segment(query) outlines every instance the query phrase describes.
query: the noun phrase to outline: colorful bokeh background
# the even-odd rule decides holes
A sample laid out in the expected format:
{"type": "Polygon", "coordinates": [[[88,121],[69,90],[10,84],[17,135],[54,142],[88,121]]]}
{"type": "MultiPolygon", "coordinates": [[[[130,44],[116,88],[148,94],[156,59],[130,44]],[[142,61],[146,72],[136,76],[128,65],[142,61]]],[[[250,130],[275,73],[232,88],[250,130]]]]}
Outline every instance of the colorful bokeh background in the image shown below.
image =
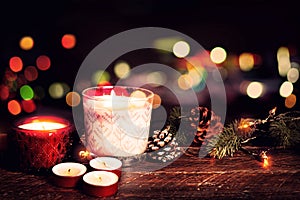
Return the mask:
{"type": "MultiPolygon", "coordinates": [[[[73,85],[78,70],[84,59],[92,49],[104,40],[120,32],[134,28],[150,26],[169,28],[183,33],[191,37],[203,46],[208,56],[204,58],[203,54],[195,55],[193,58],[217,65],[222,77],[225,85],[227,96],[227,120],[243,117],[264,117],[270,109],[276,106],[280,112],[299,109],[299,101],[300,30],[299,26],[300,16],[293,1],[281,1],[271,2],[260,0],[237,2],[239,1],[156,1],[152,0],[148,1],[135,0],[129,1],[66,0],[61,2],[51,1],[12,1],[1,3],[0,10],[1,29],[0,52],[0,131],[7,130],[12,122],[16,119],[27,115],[38,113],[45,110],[51,112],[58,111],[71,112],[73,107],[81,106],[81,94],[77,92],[73,85]]],[[[118,80],[126,78],[134,67],[146,63],[154,62],[163,63],[174,68],[182,73],[177,82],[182,90],[194,89],[199,96],[199,105],[209,106],[209,98],[205,91],[205,82],[208,70],[204,67],[196,72],[191,65],[185,62],[184,58],[189,56],[190,47],[187,42],[178,38],[162,38],[154,42],[156,46],[168,46],[172,52],[161,52],[149,49],[132,52],[122,55],[109,66],[106,71],[96,71],[91,78],[90,85],[114,85],[118,80]]],[[[162,72],[158,71],[147,74],[145,78],[161,83],[152,87],[156,93],[155,108],[175,104],[176,100],[168,97],[162,87],[168,76],[162,72]]]]}

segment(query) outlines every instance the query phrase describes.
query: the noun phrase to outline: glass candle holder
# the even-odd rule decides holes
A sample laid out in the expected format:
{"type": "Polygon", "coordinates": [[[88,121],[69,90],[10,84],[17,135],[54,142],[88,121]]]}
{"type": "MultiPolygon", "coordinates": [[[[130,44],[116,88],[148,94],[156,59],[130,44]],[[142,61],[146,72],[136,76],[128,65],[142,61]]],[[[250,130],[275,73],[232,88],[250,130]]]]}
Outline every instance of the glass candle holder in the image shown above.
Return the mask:
{"type": "Polygon", "coordinates": [[[25,118],[20,120],[15,123],[14,130],[16,138],[16,144],[18,148],[20,168],[26,170],[33,170],[48,169],[52,167],[56,164],[60,162],[65,158],[70,141],[71,134],[74,130],[74,126],[67,120],[59,117],[53,116],[32,116],[34,117],[25,118]]]}
{"type": "Polygon", "coordinates": [[[86,144],[87,149],[98,156],[106,156],[125,157],[132,156],[144,153],[146,148],[149,135],[150,124],[153,98],[154,94],[150,91],[142,88],[122,86],[100,86],[85,89],[82,93],[83,95],[84,121],[85,126],[86,144]]]}

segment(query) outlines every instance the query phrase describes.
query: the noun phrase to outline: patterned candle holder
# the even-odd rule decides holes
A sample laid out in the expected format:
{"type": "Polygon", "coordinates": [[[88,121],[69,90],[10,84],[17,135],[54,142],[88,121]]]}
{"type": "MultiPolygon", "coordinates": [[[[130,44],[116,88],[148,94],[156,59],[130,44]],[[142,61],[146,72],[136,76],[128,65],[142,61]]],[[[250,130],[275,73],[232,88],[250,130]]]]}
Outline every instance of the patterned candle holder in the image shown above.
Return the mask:
{"type": "Polygon", "coordinates": [[[19,155],[19,160],[20,168],[24,170],[35,170],[48,169],[52,167],[56,164],[60,162],[65,158],[70,141],[70,136],[74,129],[74,127],[68,120],[61,118],[53,116],[35,116],[23,119],[16,122],[14,128],[16,143],[19,155]]]}
{"type": "Polygon", "coordinates": [[[86,146],[88,150],[98,156],[126,157],[135,156],[144,153],[147,145],[149,134],[153,98],[154,94],[150,91],[142,88],[119,86],[106,86],[102,87],[96,87],[88,88],[83,91],[83,97],[84,117],[86,136],[86,146]]]}

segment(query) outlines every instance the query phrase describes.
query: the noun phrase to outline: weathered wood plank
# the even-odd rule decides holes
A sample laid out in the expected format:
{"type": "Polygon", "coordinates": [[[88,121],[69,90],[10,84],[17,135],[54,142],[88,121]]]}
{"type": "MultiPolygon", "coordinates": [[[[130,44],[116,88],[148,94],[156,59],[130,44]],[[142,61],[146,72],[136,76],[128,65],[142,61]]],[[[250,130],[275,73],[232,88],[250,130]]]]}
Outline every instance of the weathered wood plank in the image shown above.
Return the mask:
{"type": "MultiPolygon", "coordinates": [[[[199,158],[195,156],[191,157],[184,155],[176,161],[160,170],[152,172],[123,172],[119,185],[119,189],[117,194],[107,199],[134,199],[149,198],[153,199],[180,198],[191,199],[195,198],[208,199],[222,199],[226,198],[243,199],[291,199],[300,198],[300,156],[292,151],[279,150],[271,153],[271,160],[272,164],[270,168],[266,169],[261,166],[261,163],[248,156],[241,153],[229,158],[225,158],[221,160],[216,160],[208,158],[199,158]]],[[[32,198],[37,199],[95,199],[82,192],[81,188],[69,189],[60,188],[52,185],[46,175],[28,174],[17,171],[11,171],[6,169],[0,168],[0,199],[28,199],[32,198]]]]}

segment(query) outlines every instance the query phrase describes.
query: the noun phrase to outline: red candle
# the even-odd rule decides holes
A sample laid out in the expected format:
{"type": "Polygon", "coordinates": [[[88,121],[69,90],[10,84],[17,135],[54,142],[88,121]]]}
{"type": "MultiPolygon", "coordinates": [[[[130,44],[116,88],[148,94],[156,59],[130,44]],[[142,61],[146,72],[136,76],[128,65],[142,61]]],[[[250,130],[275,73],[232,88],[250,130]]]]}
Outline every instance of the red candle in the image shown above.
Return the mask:
{"type": "Polygon", "coordinates": [[[16,133],[18,148],[19,146],[20,161],[21,167],[26,169],[28,168],[39,169],[43,168],[47,169],[62,161],[65,156],[67,152],[67,148],[69,144],[70,133],[74,130],[74,126],[67,120],[59,117],[51,116],[36,116],[20,120],[16,123],[14,129],[16,133]]]}

